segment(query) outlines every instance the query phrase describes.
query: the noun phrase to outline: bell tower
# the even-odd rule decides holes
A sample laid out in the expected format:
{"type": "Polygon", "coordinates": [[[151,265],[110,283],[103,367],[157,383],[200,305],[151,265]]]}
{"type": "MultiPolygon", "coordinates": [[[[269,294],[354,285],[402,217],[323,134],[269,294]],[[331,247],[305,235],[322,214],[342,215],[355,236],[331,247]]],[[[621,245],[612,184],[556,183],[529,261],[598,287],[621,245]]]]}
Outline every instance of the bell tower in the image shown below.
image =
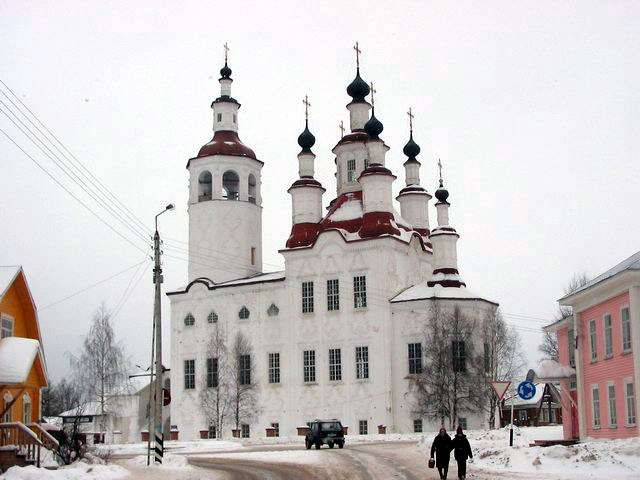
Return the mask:
{"type": "Polygon", "coordinates": [[[188,282],[203,276],[216,284],[262,272],[262,224],[261,171],[263,164],[256,156],[254,152],[241,141],[238,135],[238,112],[241,104],[231,96],[232,72],[228,65],[228,48],[225,43],[225,65],[220,71],[220,96],[212,102],[213,116],[213,138],[201,148],[197,156],[190,159],[187,164],[190,179],[188,208],[189,220],[189,253],[188,282]]]}

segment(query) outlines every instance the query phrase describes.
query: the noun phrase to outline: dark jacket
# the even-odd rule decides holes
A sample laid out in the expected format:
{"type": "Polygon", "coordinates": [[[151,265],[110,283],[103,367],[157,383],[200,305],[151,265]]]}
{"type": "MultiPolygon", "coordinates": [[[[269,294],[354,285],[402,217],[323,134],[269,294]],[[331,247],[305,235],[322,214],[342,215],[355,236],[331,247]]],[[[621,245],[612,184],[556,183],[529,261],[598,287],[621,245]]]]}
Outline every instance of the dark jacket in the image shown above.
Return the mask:
{"type": "Polygon", "coordinates": [[[430,455],[433,459],[435,451],[436,455],[436,460],[438,465],[445,465],[449,463],[450,453],[452,449],[451,445],[452,441],[448,434],[442,436],[438,434],[435,438],[432,444],[431,449],[431,453],[430,455]]]}
{"type": "Polygon", "coordinates": [[[468,458],[473,458],[473,456],[469,442],[465,434],[461,435],[456,435],[451,442],[451,447],[454,452],[454,458],[457,460],[465,460],[468,458]]]}

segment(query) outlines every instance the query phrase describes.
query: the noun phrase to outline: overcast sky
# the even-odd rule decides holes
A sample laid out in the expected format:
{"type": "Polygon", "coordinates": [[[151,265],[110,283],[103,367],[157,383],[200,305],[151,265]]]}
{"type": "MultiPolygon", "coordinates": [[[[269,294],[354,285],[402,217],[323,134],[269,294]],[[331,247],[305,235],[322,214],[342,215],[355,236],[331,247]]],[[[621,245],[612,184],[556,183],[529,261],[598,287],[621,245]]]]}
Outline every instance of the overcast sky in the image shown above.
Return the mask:
{"type": "MultiPolygon", "coordinates": [[[[377,84],[376,113],[385,126],[382,136],[391,148],[386,163],[397,176],[396,193],[404,180],[402,147],[408,138],[407,108],[415,112],[415,140],[421,145],[422,183],[432,193],[436,187],[436,161],[441,157],[451,204],[451,220],[459,232],[459,267],[470,289],[500,303],[509,323],[518,325],[533,366],[540,334],[532,331],[554,317],[564,285],[575,272],[595,276],[638,250],[640,231],[638,208],[640,65],[638,57],[640,2],[429,2],[425,1],[313,2],[45,2],[0,0],[0,77],[81,162],[148,226],[167,202],[176,202],[177,210],[161,217],[161,234],[168,238],[187,241],[187,162],[211,136],[211,102],[218,94],[223,42],[229,42],[234,95],[240,102],[240,137],[263,161],[263,256],[267,272],[284,265],[277,250],[283,247],[291,227],[289,185],[297,176],[296,139],[303,127],[303,96],[308,93],[312,104],[310,126],[316,137],[316,176],[326,188],[325,205],[335,196],[334,163],[330,150],[339,138],[338,122],[348,120],[346,87],[355,75],[354,41],[361,42],[363,78],[377,84]]],[[[97,220],[0,133],[0,226],[0,264],[22,264],[38,307],[50,374],[56,381],[68,372],[65,351],[76,351],[100,301],[117,310],[114,322],[136,364],[149,365],[153,292],[149,262],[54,306],[46,306],[143,261],[146,256],[97,220]]],[[[1,114],[0,127],[59,180],[63,174],[1,114]]],[[[186,282],[186,261],[164,256],[165,289],[174,289],[186,282]]],[[[75,186],[64,183],[132,243],[145,250],[145,243],[126,230],[75,186]]],[[[168,357],[169,304],[164,300],[164,357],[168,357]]],[[[185,259],[185,254],[167,245],[164,252],[185,259]]]]}

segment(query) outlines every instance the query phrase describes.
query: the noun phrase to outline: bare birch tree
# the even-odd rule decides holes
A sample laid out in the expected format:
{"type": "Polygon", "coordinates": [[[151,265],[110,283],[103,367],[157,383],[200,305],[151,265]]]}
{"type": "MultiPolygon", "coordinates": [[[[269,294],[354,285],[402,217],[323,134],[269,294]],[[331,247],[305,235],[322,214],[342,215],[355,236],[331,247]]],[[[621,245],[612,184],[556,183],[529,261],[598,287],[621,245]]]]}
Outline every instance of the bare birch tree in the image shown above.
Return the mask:
{"type": "Polygon", "coordinates": [[[229,358],[229,369],[230,411],[235,429],[239,430],[242,423],[248,423],[255,418],[258,412],[258,385],[255,373],[254,362],[251,357],[252,353],[252,348],[249,339],[239,331],[235,336],[229,358]]]}
{"type": "Polygon", "coordinates": [[[522,374],[527,361],[519,334],[514,328],[507,325],[499,310],[498,308],[486,315],[483,324],[484,358],[484,368],[487,379],[485,389],[488,400],[486,407],[488,418],[489,428],[493,429],[495,425],[495,414],[499,401],[498,397],[489,382],[494,381],[511,381],[522,374]]]}
{"type": "Polygon", "coordinates": [[[230,395],[229,352],[226,346],[226,339],[222,327],[218,324],[210,336],[207,347],[207,365],[202,379],[199,397],[200,405],[209,425],[214,426],[216,438],[223,438],[223,429],[227,421],[231,400],[230,395]]]}
{"type": "Polygon", "coordinates": [[[75,378],[81,392],[82,401],[87,402],[95,401],[99,403],[101,418],[100,431],[104,432],[106,428],[106,415],[115,413],[117,406],[114,396],[124,393],[129,386],[128,380],[129,362],[126,356],[124,345],[116,340],[109,313],[104,303],[99,306],[94,315],[92,324],[88,333],[85,337],[82,348],[78,356],[70,358],[75,378]]]}

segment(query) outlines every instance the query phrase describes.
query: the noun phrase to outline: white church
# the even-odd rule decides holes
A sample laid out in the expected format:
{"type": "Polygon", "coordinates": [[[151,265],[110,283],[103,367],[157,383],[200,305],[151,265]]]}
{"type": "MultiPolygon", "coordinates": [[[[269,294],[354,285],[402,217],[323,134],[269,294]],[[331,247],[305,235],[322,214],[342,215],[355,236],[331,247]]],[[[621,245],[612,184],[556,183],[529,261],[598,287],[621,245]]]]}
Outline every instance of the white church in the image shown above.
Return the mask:
{"type": "MultiPolygon", "coordinates": [[[[371,87],[360,77],[360,69],[347,89],[351,131],[339,138],[332,151],[335,156],[337,198],[322,201],[325,189],[314,177],[314,138],[307,125],[298,139],[299,178],[289,188],[292,200],[292,232],[280,251],[284,259],[285,271],[262,273],[262,218],[261,173],[264,162],[238,138],[238,101],[231,96],[232,72],[226,62],[220,73],[220,96],[212,102],[214,136],[187,164],[189,175],[189,266],[186,287],[168,293],[171,304],[171,418],[184,440],[199,438],[201,431],[212,431],[200,403],[200,389],[214,388],[218,365],[208,348],[210,338],[218,330],[230,344],[238,331],[251,341],[251,354],[243,358],[243,381],[255,383],[258,401],[251,418],[241,421],[241,437],[264,437],[267,428],[281,436],[296,435],[296,429],[317,418],[338,418],[351,434],[373,434],[383,425],[388,434],[436,430],[440,422],[414,414],[411,378],[423,369],[426,315],[435,301],[444,309],[460,308],[466,316],[481,320],[498,305],[470,293],[458,273],[456,244],[459,236],[449,220],[448,192],[441,181],[436,193],[437,226],[431,226],[429,216],[431,194],[420,184],[419,146],[414,142],[412,130],[404,148],[405,186],[393,202],[392,185],[397,178],[384,164],[389,148],[380,137],[383,127],[368,99],[371,87]]],[[[471,429],[486,426],[486,416],[470,411],[460,413],[460,423],[471,429]]],[[[221,434],[228,437],[235,426],[227,413],[229,424],[221,434]]],[[[458,363],[468,361],[463,348],[456,352],[458,363]]]]}

